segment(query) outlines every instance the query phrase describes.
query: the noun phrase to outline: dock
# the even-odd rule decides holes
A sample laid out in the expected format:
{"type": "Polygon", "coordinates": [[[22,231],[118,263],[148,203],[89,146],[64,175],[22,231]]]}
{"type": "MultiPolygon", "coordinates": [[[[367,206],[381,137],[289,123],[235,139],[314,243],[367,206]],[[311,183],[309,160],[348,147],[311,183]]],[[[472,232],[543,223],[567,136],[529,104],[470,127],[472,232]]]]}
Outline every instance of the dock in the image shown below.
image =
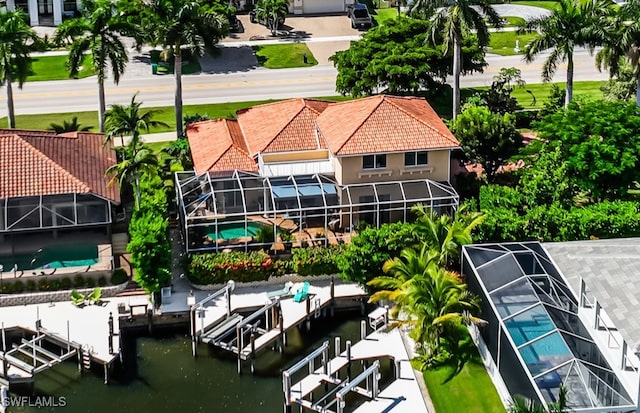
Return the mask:
{"type": "Polygon", "coordinates": [[[357,413],[398,412],[428,413],[414,370],[410,363],[410,357],[402,339],[401,332],[397,329],[386,331],[385,325],[366,336],[366,324],[363,320],[361,328],[362,339],[353,346],[348,340],[343,352],[338,337],[335,341],[335,358],[329,358],[330,346],[328,341],[283,373],[284,412],[291,413],[293,404],[312,411],[327,413],[343,413],[345,406],[345,398],[348,393],[356,393],[367,400],[353,411],[357,413]],[[386,388],[381,390],[379,380],[379,365],[384,360],[389,360],[393,363],[394,379],[386,388]],[[355,362],[360,362],[364,367],[364,371],[354,378],[351,373],[351,365],[355,362]],[[293,375],[308,367],[308,374],[298,381],[292,382],[293,375]]]}
{"type": "Polygon", "coordinates": [[[8,386],[19,383],[33,383],[37,374],[71,358],[76,357],[80,371],[90,369],[93,362],[104,366],[104,382],[109,383],[111,370],[115,361],[120,359],[119,325],[117,299],[103,300],[103,305],[88,305],[81,308],[67,302],[0,307],[0,314],[2,338],[0,345],[0,382],[8,386]],[[20,330],[31,336],[30,340],[23,339],[12,346],[7,342],[5,334],[6,330],[20,330]]]}
{"type": "MultiPolygon", "coordinates": [[[[247,292],[243,294],[233,293],[233,289],[228,285],[206,297],[199,302],[194,302],[191,306],[191,326],[193,345],[193,355],[197,356],[197,342],[202,342],[236,354],[238,362],[238,374],[242,373],[242,361],[251,361],[251,371],[254,371],[253,361],[258,353],[272,347],[281,350],[286,344],[286,332],[304,324],[308,330],[313,320],[333,313],[335,303],[340,300],[351,301],[362,307],[367,296],[363,288],[354,284],[335,283],[332,279],[328,285],[310,285],[306,299],[298,304],[293,299],[293,294],[279,297],[273,295],[273,291],[247,292]],[[251,313],[245,317],[239,313],[251,313]]],[[[276,290],[281,286],[275,285],[272,290],[276,290]]]]}

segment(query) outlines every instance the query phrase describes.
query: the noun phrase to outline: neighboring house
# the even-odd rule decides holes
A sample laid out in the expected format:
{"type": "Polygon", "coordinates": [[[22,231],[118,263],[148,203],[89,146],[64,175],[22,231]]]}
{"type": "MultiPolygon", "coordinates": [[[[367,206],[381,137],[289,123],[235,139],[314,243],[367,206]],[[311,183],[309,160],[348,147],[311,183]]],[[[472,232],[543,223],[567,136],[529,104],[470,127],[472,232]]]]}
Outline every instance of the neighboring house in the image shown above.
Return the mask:
{"type": "MultiPolygon", "coordinates": [[[[294,99],[252,107],[238,112],[236,120],[212,120],[195,123],[186,128],[195,167],[194,173],[182,173],[177,176],[180,210],[187,235],[194,229],[191,239],[219,239],[220,231],[211,229],[220,225],[241,224],[248,231],[250,222],[262,217],[280,217],[292,219],[298,228],[309,227],[337,232],[348,231],[363,221],[376,226],[386,222],[406,220],[412,204],[423,203],[441,212],[450,212],[458,206],[458,196],[448,182],[450,173],[450,152],[461,146],[428,103],[422,98],[381,95],[339,103],[309,99],[294,99]]],[[[211,247],[195,243],[194,249],[211,247]]]]}
{"type": "Polygon", "coordinates": [[[640,277],[640,238],[549,243],[525,242],[468,245],[463,247],[462,270],[471,290],[480,296],[482,318],[487,321],[487,325],[472,331],[489,372],[504,402],[508,405],[511,396],[520,395],[548,406],[558,400],[561,385],[567,390],[568,407],[571,412],[638,412],[640,388],[640,323],[636,314],[640,292],[637,281],[640,277]]]}
{"type": "Polygon", "coordinates": [[[121,203],[117,185],[109,186],[104,172],[116,162],[115,153],[110,145],[103,145],[104,135],[84,132],[70,132],[58,135],[54,132],[0,129],[0,263],[6,273],[18,265],[19,269],[31,269],[46,265],[53,261],[75,261],[83,263],[100,257],[80,257],[72,250],[80,245],[92,245],[87,254],[105,256],[110,260],[111,227],[113,206],[121,203]],[[108,249],[99,249],[100,245],[109,245],[108,249]],[[57,253],[50,253],[49,249],[55,249],[57,253]],[[63,251],[65,245],[70,247],[63,251]]]}
{"type": "Polygon", "coordinates": [[[63,17],[73,17],[80,7],[81,0],[6,0],[6,8],[9,10],[21,9],[29,15],[30,23],[31,26],[56,26],[62,23],[63,17]]]}

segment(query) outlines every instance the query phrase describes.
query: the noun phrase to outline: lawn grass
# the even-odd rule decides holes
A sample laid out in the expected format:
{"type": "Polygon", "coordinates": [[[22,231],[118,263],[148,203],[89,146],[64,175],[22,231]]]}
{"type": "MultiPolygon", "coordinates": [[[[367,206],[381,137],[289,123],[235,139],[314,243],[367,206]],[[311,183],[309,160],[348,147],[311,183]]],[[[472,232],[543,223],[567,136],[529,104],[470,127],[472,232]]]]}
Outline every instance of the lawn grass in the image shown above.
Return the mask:
{"type": "MultiPolygon", "coordinates": [[[[523,88],[516,88],[512,94],[525,109],[541,109],[550,92],[552,84],[548,83],[546,84],[528,84],[523,88]],[[530,90],[535,97],[535,105],[533,105],[533,98],[526,90],[530,90]]],[[[575,98],[579,97],[604,98],[600,88],[605,81],[584,81],[582,82],[574,82],[573,97],[575,98]]],[[[565,89],[566,83],[556,83],[561,89],[565,89]]]]}
{"type": "MultiPolygon", "coordinates": [[[[150,50],[150,59],[152,64],[158,64],[157,70],[158,74],[174,74],[174,70],[173,59],[170,59],[170,61],[163,61],[160,58],[161,51],[157,50],[150,50]]],[[[191,74],[198,73],[201,71],[201,67],[199,63],[197,58],[192,58],[189,56],[183,56],[182,70],[182,74],[186,75],[191,74]]]]}
{"type": "Polygon", "coordinates": [[[454,370],[453,366],[444,366],[424,372],[424,378],[428,391],[437,413],[504,413],[505,409],[489,376],[486,371],[477,352],[474,357],[466,363],[459,373],[451,377],[454,370]]]}
{"type": "Polygon", "coordinates": [[[502,18],[506,20],[507,20],[507,24],[503,27],[517,27],[523,25],[526,21],[524,18],[515,16],[503,16],[502,18]]]}
{"type": "Polygon", "coordinates": [[[264,45],[252,47],[256,55],[259,64],[266,68],[272,69],[291,68],[313,66],[319,64],[305,43],[289,43],[287,44],[264,45]],[[305,64],[304,57],[305,53],[307,62],[305,64]]]}
{"type": "MultiPolygon", "coordinates": [[[[78,122],[85,126],[92,126],[92,131],[97,131],[97,111],[88,111],[84,112],[48,114],[16,115],[16,127],[33,130],[47,130],[52,122],[59,123],[66,119],[70,119],[74,116],[78,116],[78,122]]],[[[197,113],[202,114],[206,114],[212,119],[234,117],[237,110],[265,103],[273,102],[276,100],[261,100],[257,101],[220,103],[216,104],[184,105],[183,112],[186,115],[191,115],[197,113]]],[[[154,133],[175,131],[175,116],[173,106],[150,108],[159,112],[154,115],[154,119],[167,123],[170,127],[155,127],[150,129],[150,133],[154,133]]],[[[316,99],[321,99],[335,101],[343,101],[351,98],[340,96],[332,96],[330,97],[319,97],[316,99]]],[[[4,128],[8,127],[7,118],[5,117],[0,119],[0,127],[4,128]]]]}
{"type": "Polygon", "coordinates": [[[387,8],[383,9],[376,9],[372,15],[376,25],[384,25],[385,21],[396,19],[398,16],[398,10],[395,8],[387,8]]]}
{"type": "Polygon", "coordinates": [[[490,43],[487,52],[504,56],[509,56],[519,54],[521,54],[526,44],[534,38],[536,34],[527,34],[519,35],[513,31],[505,31],[503,32],[494,32],[490,33],[490,43]],[[520,53],[514,50],[516,44],[516,40],[519,40],[520,53]]]}
{"type": "Polygon", "coordinates": [[[519,5],[523,5],[544,8],[550,10],[554,10],[558,3],[555,1],[547,1],[527,0],[514,0],[516,1],[511,1],[510,4],[519,5]]]}
{"type": "MultiPolygon", "coordinates": [[[[48,56],[32,57],[32,61],[31,74],[27,77],[26,81],[66,80],[70,78],[68,69],[66,67],[67,55],[61,56],[48,56]]],[[[87,55],[84,59],[82,68],[79,72],[76,78],[83,78],[91,76],[95,73],[91,67],[91,56],[87,55]]]]}

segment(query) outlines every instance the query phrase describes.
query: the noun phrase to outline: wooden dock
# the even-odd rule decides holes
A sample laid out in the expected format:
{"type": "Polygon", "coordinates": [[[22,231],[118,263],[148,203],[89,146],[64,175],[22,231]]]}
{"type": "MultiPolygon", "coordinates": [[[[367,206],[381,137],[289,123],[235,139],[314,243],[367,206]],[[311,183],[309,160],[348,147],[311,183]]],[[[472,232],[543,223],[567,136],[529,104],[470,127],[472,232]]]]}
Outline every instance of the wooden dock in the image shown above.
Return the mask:
{"type": "Polygon", "coordinates": [[[333,307],[337,300],[352,300],[360,305],[364,304],[366,293],[361,287],[353,284],[332,283],[323,287],[310,285],[306,301],[295,303],[292,296],[284,297],[274,300],[268,298],[269,292],[241,294],[220,294],[217,299],[207,301],[203,306],[196,303],[193,307],[192,331],[194,339],[237,354],[238,364],[238,372],[242,373],[242,362],[250,360],[252,372],[254,370],[253,361],[258,353],[270,347],[282,348],[286,343],[286,332],[305,323],[309,329],[312,320],[333,312],[333,307]],[[238,313],[253,311],[249,316],[243,317],[238,313]]]}
{"type": "Polygon", "coordinates": [[[291,405],[298,405],[312,411],[327,413],[341,413],[344,407],[343,398],[348,392],[355,392],[368,399],[354,411],[358,413],[397,412],[427,413],[428,411],[413,369],[410,364],[410,359],[399,330],[395,329],[389,332],[379,329],[362,339],[354,345],[347,341],[345,351],[340,350],[340,340],[336,339],[336,357],[328,359],[329,346],[327,342],[295,365],[283,373],[283,388],[285,395],[285,412],[291,412],[291,405]],[[383,359],[389,359],[394,363],[395,379],[390,385],[383,389],[378,389],[377,368],[372,368],[383,359]],[[374,363],[356,378],[351,379],[350,363],[363,361],[367,367],[368,363],[374,363]],[[290,382],[294,373],[308,366],[310,370],[306,376],[294,383],[290,382]],[[314,400],[313,393],[319,390],[325,393],[314,400]],[[318,357],[322,357],[319,368],[315,368],[318,357]],[[360,387],[357,383],[364,383],[366,387],[360,387]],[[340,372],[347,367],[346,374],[340,372]]]}

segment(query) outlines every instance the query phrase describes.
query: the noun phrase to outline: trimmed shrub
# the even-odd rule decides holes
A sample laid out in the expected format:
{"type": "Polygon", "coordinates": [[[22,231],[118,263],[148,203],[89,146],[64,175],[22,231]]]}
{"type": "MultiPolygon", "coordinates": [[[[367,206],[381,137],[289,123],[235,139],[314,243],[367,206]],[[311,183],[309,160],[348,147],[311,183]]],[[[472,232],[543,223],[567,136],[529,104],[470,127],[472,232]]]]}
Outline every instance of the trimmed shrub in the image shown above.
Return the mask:
{"type": "Polygon", "coordinates": [[[60,288],[64,290],[68,290],[71,289],[72,285],[72,281],[70,278],[66,277],[65,277],[60,280],[60,288]]]}
{"type": "Polygon", "coordinates": [[[339,272],[335,259],[336,256],[342,253],[343,247],[339,245],[326,248],[322,247],[302,248],[298,248],[292,249],[292,260],[294,264],[295,272],[303,276],[330,274],[335,274],[339,272]]]}
{"type": "Polygon", "coordinates": [[[107,285],[107,281],[105,277],[103,276],[102,276],[98,278],[97,282],[98,286],[103,287],[107,285]]]}
{"type": "Polygon", "coordinates": [[[92,278],[87,278],[86,280],[86,284],[87,288],[94,288],[96,285],[96,281],[92,278]]]}
{"type": "MultiPolygon", "coordinates": [[[[30,292],[36,291],[36,286],[37,288],[36,282],[33,280],[27,280],[26,283],[26,290],[30,292]]],[[[16,288],[16,284],[14,284],[14,291],[15,293],[19,293],[23,291],[22,290],[18,291],[16,288]]]]}
{"type": "Polygon", "coordinates": [[[114,285],[118,285],[127,282],[129,279],[128,275],[124,269],[122,268],[116,268],[113,273],[112,277],[111,278],[111,284],[114,285]]]}
{"type": "Polygon", "coordinates": [[[75,276],[73,282],[73,287],[76,288],[82,288],[86,286],[86,281],[84,277],[78,274],[78,275],[75,276]]]}
{"type": "MultiPolygon", "coordinates": [[[[14,282],[12,287],[13,293],[21,293],[23,292],[25,288],[24,284],[20,281],[15,281],[17,282],[14,282]]],[[[27,289],[29,285],[29,282],[27,282],[27,289]]],[[[35,288],[35,282],[34,284],[34,290],[35,288]]]]}
{"type": "Polygon", "coordinates": [[[270,256],[262,251],[253,251],[248,253],[240,252],[233,252],[213,254],[205,254],[191,255],[188,267],[188,275],[190,280],[197,284],[208,284],[223,283],[229,280],[233,280],[241,282],[246,282],[266,280],[274,273],[273,262],[270,256]]]}

